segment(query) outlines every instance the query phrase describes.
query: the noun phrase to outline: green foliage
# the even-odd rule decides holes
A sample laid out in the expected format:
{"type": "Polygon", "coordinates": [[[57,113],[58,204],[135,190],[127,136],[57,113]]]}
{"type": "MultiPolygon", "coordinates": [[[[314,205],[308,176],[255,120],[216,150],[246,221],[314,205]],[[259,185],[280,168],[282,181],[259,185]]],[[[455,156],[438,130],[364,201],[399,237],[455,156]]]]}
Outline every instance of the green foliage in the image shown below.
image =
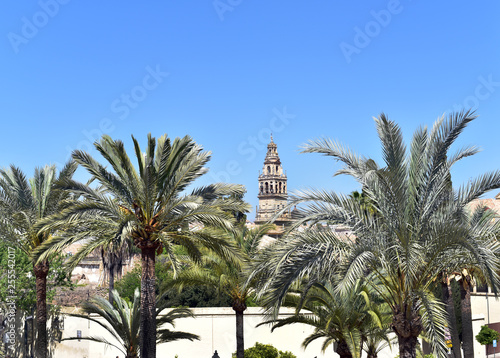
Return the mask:
{"type": "MultiPolygon", "coordinates": [[[[422,355],[418,350],[417,352],[417,358],[435,358],[437,357],[433,354],[428,354],[422,355]]],[[[394,358],[399,358],[400,356],[398,355],[394,358]]]]}
{"type": "Polygon", "coordinates": [[[476,336],[476,340],[482,345],[490,345],[492,344],[494,340],[499,340],[500,336],[499,332],[496,332],[498,331],[492,329],[485,325],[484,324],[481,328],[480,332],[476,336]]]}
{"type": "MultiPolygon", "coordinates": [[[[202,286],[187,286],[179,293],[173,289],[166,292],[163,299],[167,302],[163,303],[168,307],[231,307],[231,299],[225,295],[219,295],[214,287],[202,286]]],[[[119,280],[115,284],[115,288],[119,293],[122,298],[129,302],[133,300],[134,292],[136,288],[140,288],[141,274],[141,269],[139,265],[130,272],[126,274],[119,280]]],[[[163,292],[172,279],[172,271],[166,268],[165,264],[159,258],[155,265],[156,281],[156,294],[163,292]]]]}
{"type": "MultiPolygon", "coordinates": [[[[33,273],[33,266],[32,261],[26,253],[18,248],[15,248],[10,244],[0,241],[0,302],[8,302],[7,297],[15,297],[16,308],[29,313],[36,305],[36,300],[35,277],[33,273]],[[12,279],[15,275],[14,286],[15,295],[11,294],[9,285],[12,285],[12,279]],[[15,257],[12,259],[12,252],[15,257]],[[9,259],[9,252],[11,255],[9,259]]],[[[59,255],[51,259],[49,273],[47,279],[47,302],[52,302],[56,292],[56,287],[67,287],[72,288],[73,286],[70,280],[70,275],[64,270],[63,263],[63,257],[59,255]]]]}
{"type": "Polygon", "coordinates": [[[284,351],[279,351],[279,358],[296,358],[296,356],[292,353],[288,351],[282,352],[284,351]]]}
{"type": "Polygon", "coordinates": [[[140,290],[141,276],[141,266],[136,266],[129,272],[122,276],[123,277],[115,282],[115,288],[119,294],[121,298],[125,300],[129,303],[133,301],[134,292],[138,287],[140,290]]]}
{"type": "MultiPolygon", "coordinates": [[[[280,351],[271,345],[267,344],[262,344],[257,342],[254,347],[249,348],[244,351],[245,358],[297,358],[294,354],[288,351],[280,351]]],[[[234,352],[233,357],[236,357],[236,354],[234,352]]]]}

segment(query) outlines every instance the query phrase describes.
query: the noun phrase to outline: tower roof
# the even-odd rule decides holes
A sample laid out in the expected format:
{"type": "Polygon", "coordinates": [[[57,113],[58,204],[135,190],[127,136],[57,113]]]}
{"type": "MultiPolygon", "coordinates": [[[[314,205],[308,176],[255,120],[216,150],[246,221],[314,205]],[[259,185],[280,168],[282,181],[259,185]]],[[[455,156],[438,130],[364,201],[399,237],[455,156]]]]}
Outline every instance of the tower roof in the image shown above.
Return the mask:
{"type": "Polygon", "coordinates": [[[266,156],[264,162],[266,164],[281,164],[279,156],[277,150],[277,146],[275,142],[274,144],[273,138],[271,133],[270,143],[267,146],[267,151],[266,156]]]}

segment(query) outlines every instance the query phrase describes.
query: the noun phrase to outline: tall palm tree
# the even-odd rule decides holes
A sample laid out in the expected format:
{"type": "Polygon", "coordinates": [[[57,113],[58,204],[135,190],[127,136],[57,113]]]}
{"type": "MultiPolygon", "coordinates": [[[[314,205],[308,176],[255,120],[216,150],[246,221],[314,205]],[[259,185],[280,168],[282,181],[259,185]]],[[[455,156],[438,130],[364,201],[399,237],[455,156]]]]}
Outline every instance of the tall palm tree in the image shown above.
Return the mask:
{"type": "MultiPolygon", "coordinates": [[[[62,340],[87,340],[106,344],[114,347],[121,351],[128,358],[139,358],[140,316],[140,294],[137,288],[134,293],[134,299],[130,303],[120,297],[116,290],[112,290],[112,300],[107,300],[101,297],[96,297],[82,304],[81,312],[69,314],[69,316],[86,319],[95,323],[102,327],[111,334],[115,342],[112,342],[100,336],[74,337],[65,338],[62,340]],[[89,315],[96,315],[99,317],[93,317],[89,315]]],[[[194,317],[191,311],[185,308],[179,308],[173,309],[163,315],[160,315],[165,307],[158,307],[156,310],[156,325],[163,328],[157,331],[157,343],[164,343],[182,339],[199,340],[199,336],[190,333],[178,331],[172,331],[164,327],[165,323],[174,326],[174,320],[181,318],[194,317]]]]}
{"type": "Polygon", "coordinates": [[[445,356],[444,333],[446,314],[441,302],[434,297],[430,288],[439,275],[462,260],[473,263],[475,267],[480,267],[487,281],[496,291],[499,280],[497,272],[499,261],[495,254],[499,247],[494,237],[498,229],[490,222],[480,234],[471,229],[465,218],[467,204],[492,189],[500,188],[500,171],[483,175],[457,190],[450,189],[450,169],[456,162],[478,152],[476,147],[467,147],[449,155],[449,149],[463,130],[476,116],[470,111],[440,118],[430,131],[423,126],[415,132],[407,155],[400,128],[383,114],[375,121],[383,152],[384,166],[380,168],[375,161],[358,155],[340,144],[327,139],[312,141],[305,145],[304,152],[324,154],[342,162],[345,166],[336,174],[348,174],[360,183],[376,211],[376,215],[365,215],[363,208],[357,201],[331,192],[316,190],[299,192],[292,198],[291,205],[309,203],[301,212],[300,219],[295,223],[295,227],[308,222],[329,221],[346,225],[352,232],[352,238],[343,238],[339,235],[324,236],[309,232],[298,233],[260,261],[254,273],[267,277],[260,292],[267,292],[269,300],[278,307],[291,284],[306,275],[314,279],[336,275],[342,278],[339,283],[340,289],[346,289],[368,272],[382,282],[382,288],[372,285],[373,290],[378,290],[392,311],[392,326],[398,338],[400,358],[415,358],[418,335],[425,332],[437,354],[445,356]]]}
{"type": "Polygon", "coordinates": [[[173,281],[172,285],[181,288],[185,285],[202,285],[215,288],[219,294],[226,295],[232,300],[232,308],[235,312],[236,318],[236,358],[244,358],[244,312],[247,308],[247,300],[253,291],[252,285],[244,285],[247,278],[243,273],[247,272],[246,267],[257,254],[262,239],[266,233],[275,226],[272,224],[265,224],[253,229],[249,229],[243,225],[239,225],[234,231],[224,234],[229,235],[229,239],[234,242],[240,253],[241,259],[235,262],[230,262],[216,255],[206,255],[202,261],[198,263],[194,262],[188,267],[179,273],[178,277],[173,281]]]}
{"type": "Polygon", "coordinates": [[[36,279],[36,329],[37,333],[36,344],[36,358],[47,358],[47,306],[46,302],[47,276],[49,272],[49,261],[48,256],[43,260],[37,261],[33,255],[33,251],[51,237],[53,230],[47,230],[41,233],[36,229],[43,219],[64,209],[72,201],[69,193],[55,187],[56,182],[70,180],[77,167],[76,163],[68,162],[57,175],[56,166],[47,166],[35,169],[34,177],[28,181],[22,171],[17,167],[11,165],[9,169],[0,169],[0,230],[2,238],[17,246],[32,258],[34,275],[36,279]]]}
{"type": "MultiPolygon", "coordinates": [[[[207,172],[205,165],[210,159],[210,153],[205,151],[188,136],[171,140],[165,135],[157,139],[148,134],[146,153],[142,152],[137,140],[132,136],[138,169],[133,165],[121,141],[105,136],[95,144],[96,148],[106,161],[110,168],[105,167],[87,153],[80,151],[73,152],[73,158],[91,174],[93,181],[99,184],[105,193],[73,181],[66,181],[61,187],[83,196],[85,199],[48,220],[47,226],[60,228],[80,220],[94,221],[96,216],[111,219],[122,216],[117,234],[132,238],[135,246],[141,250],[142,271],[141,276],[141,335],[140,344],[141,358],[156,358],[156,327],[154,318],[155,296],[155,256],[165,250],[173,263],[173,269],[179,269],[172,249],[176,244],[185,247],[189,255],[199,260],[201,256],[200,247],[207,247],[230,261],[234,251],[232,245],[222,238],[207,234],[208,230],[191,230],[189,225],[195,223],[208,227],[215,227],[227,230],[232,230],[234,220],[230,212],[245,211],[249,209],[241,200],[235,199],[245,192],[244,187],[240,185],[220,183],[208,185],[185,193],[186,188],[198,178],[207,172]],[[95,218],[88,219],[89,215],[95,218]]],[[[76,240],[70,236],[54,241],[54,247],[60,247],[76,240]]],[[[50,251],[51,243],[47,243],[45,253],[40,254],[41,259],[50,251]]],[[[92,235],[94,240],[100,241],[100,235],[92,235]]]]}

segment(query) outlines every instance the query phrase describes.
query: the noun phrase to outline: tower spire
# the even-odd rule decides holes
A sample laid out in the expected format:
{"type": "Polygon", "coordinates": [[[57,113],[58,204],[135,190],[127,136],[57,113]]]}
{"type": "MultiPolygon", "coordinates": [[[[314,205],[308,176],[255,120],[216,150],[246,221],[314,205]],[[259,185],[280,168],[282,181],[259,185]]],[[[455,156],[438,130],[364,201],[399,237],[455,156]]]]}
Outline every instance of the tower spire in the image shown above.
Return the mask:
{"type": "MultiPolygon", "coordinates": [[[[286,174],[283,170],[280,158],[277,150],[277,146],[271,133],[269,144],[267,146],[267,152],[264,161],[262,173],[258,176],[259,188],[259,204],[256,215],[255,223],[262,224],[272,220],[278,212],[285,208],[288,196],[287,191],[287,178],[286,174]]],[[[291,219],[289,212],[285,212],[273,222],[279,227],[278,231],[283,232],[282,228],[290,223],[291,219]]],[[[279,232],[274,234],[279,237],[279,232]]]]}

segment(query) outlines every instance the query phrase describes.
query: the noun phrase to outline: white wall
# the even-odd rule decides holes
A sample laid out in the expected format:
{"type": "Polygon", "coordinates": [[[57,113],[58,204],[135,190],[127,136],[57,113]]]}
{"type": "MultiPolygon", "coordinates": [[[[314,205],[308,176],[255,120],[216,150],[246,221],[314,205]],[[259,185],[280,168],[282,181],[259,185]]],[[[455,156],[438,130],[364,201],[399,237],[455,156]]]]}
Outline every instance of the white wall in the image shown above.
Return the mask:
{"type": "MultiPolygon", "coordinates": [[[[221,358],[231,358],[231,354],[236,351],[235,326],[235,314],[231,308],[193,308],[196,318],[177,319],[175,329],[200,335],[200,341],[191,342],[186,340],[157,345],[157,356],[163,358],[173,358],[177,355],[181,358],[211,358],[216,349],[221,358]]],[[[251,347],[257,342],[270,344],[283,351],[287,350],[292,352],[299,358],[334,358],[338,357],[330,346],[325,353],[321,353],[321,340],[314,342],[305,350],[301,347],[302,341],[314,330],[306,325],[298,324],[280,328],[271,333],[269,326],[255,327],[265,319],[258,307],[250,307],[245,311],[244,320],[245,348],[251,347]]],[[[112,358],[125,356],[116,349],[96,342],[83,341],[64,341],[56,346],[54,358],[112,358]]],[[[500,301],[490,296],[487,303],[485,294],[478,294],[471,297],[474,336],[478,333],[482,325],[487,323],[487,309],[489,304],[490,319],[491,323],[500,321],[500,301]]],[[[103,336],[114,342],[104,329],[97,324],[83,319],[79,319],[65,316],[63,337],[76,336],[76,331],[81,330],[83,336],[92,335],[103,336]]],[[[388,348],[379,354],[379,358],[393,358],[399,353],[396,341],[391,352],[388,348]]],[[[475,358],[486,358],[485,347],[474,341],[475,358]]],[[[283,308],[280,312],[280,318],[295,313],[290,309],[283,308]]]]}
{"type": "MultiPolygon", "coordinates": [[[[231,354],[236,351],[235,324],[235,314],[231,308],[193,308],[196,318],[177,319],[175,329],[200,335],[200,341],[191,342],[186,340],[157,345],[157,356],[163,358],[173,358],[177,355],[181,358],[211,358],[216,349],[219,354],[220,358],[231,358],[231,354]]],[[[293,352],[298,358],[333,358],[337,357],[331,345],[325,354],[321,353],[322,340],[311,343],[305,351],[301,345],[305,337],[313,331],[311,327],[301,324],[294,325],[280,328],[271,333],[269,326],[255,327],[264,319],[259,307],[249,307],[245,312],[244,318],[245,348],[252,347],[256,342],[271,344],[280,350],[293,352]]],[[[64,341],[56,346],[54,358],[112,358],[125,356],[115,349],[98,343],[83,341],[64,341]]],[[[65,316],[63,337],[76,336],[76,331],[81,329],[83,337],[89,334],[96,335],[102,335],[111,341],[111,337],[95,322],[65,316]]],[[[394,358],[397,354],[397,346],[392,352],[388,351],[384,354],[380,354],[378,358],[394,358]]],[[[293,310],[282,308],[280,317],[294,314],[293,310]]]]}

